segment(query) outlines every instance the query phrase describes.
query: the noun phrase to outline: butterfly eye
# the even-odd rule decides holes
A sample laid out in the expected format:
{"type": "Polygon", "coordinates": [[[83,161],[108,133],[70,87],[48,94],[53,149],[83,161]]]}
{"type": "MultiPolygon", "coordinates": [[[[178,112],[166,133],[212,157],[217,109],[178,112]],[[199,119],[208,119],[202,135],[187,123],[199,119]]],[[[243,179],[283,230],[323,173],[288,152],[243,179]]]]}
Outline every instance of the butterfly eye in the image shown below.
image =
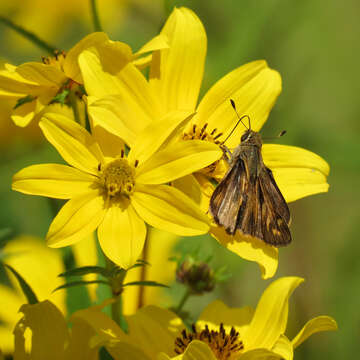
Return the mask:
{"type": "Polygon", "coordinates": [[[243,142],[247,140],[248,140],[249,136],[250,138],[250,133],[251,132],[247,131],[241,136],[241,142],[243,142]]]}

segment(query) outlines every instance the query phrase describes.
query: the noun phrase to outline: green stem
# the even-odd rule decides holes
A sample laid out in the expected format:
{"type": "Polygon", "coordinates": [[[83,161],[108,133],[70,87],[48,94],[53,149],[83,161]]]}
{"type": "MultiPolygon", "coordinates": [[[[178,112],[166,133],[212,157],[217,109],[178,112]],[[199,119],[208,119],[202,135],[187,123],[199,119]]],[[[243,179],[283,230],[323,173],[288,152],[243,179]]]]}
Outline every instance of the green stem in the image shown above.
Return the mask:
{"type": "Polygon", "coordinates": [[[179,315],[179,314],[183,307],[186,302],[190,296],[191,295],[191,291],[188,289],[187,288],[181,299],[178,305],[175,309],[175,313],[179,315]]]}
{"type": "Polygon", "coordinates": [[[14,23],[9,19],[5,17],[0,15],[0,23],[2,23],[15,31],[36,45],[40,48],[47,51],[49,54],[53,55],[57,48],[49,44],[43,40],[38,37],[37,35],[30,31],[25,29],[22,27],[14,23]]]}
{"type": "Polygon", "coordinates": [[[86,125],[83,118],[80,115],[78,107],[77,98],[76,94],[72,91],[70,91],[69,96],[70,103],[72,108],[75,121],[85,128],[86,126],[86,125]]]}
{"type": "Polygon", "coordinates": [[[99,15],[98,14],[96,0],[90,0],[91,11],[93,20],[94,30],[97,31],[103,31],[102,28],[100,21],[99,15]]]}

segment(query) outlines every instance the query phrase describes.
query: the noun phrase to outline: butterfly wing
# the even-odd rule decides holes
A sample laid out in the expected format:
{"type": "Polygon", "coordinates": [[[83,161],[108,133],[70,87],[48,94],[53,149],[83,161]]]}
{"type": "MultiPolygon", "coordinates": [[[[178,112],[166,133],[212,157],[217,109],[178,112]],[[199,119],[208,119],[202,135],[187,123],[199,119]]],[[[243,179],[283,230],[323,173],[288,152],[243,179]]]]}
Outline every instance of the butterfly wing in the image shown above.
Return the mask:
{"type": "Polygon", "coordinates": [[[274,246],[284,246],[291,242],[291,236],[289,228],[290,216],[289,210],[285,200],[277,186],[270,169],[266,168],[262,161],[260,150],[256,150],[256,155],[249,156],[246,151],[240,152],[222,181],[218,185],[213,194],[210,201],[210,211],[213,216],[216,223],[224,227],[227,233],[234,235],[237,229],[243,234],[258,238],[274,246]]]}

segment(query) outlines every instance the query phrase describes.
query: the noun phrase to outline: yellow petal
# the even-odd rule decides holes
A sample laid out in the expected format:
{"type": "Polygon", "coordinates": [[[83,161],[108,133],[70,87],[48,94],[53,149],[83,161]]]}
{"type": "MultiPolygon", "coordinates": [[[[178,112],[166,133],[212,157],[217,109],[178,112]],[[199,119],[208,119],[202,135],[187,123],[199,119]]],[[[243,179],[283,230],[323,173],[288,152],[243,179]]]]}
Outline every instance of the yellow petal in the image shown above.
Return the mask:
{"type": "Polygon", "coordinates": [[[193,340],[187,347],[185,351],[182,359],[185,360],[215,360],[217,359],[214,354],[210,348],[205,342],[197,340],[193,340]]]}
{"type": "Polygon", "coordinates": [[[161,99],[164,112],[180,109],[195,110],[203,75],[206,52],[207,42],[205,30],[200,20],[191,10],[184,8],[175,8],[170,16],[160,34],[167,36],[169,43],[169,48],[153,54],[150,76],[150,83],[154,91],[161,99]]]}
{"type": "Polygon", "coordinates": [[[231,327],[234,327],[240,334],[240,340],[246,329],[250,323],[254,313],[254,311],[251,307],[235,308],[231,308],[226,305],[221,301],[216,300],[207,305],[199,317],[199,319],[196,323],[198,329],[204,329],[205,325],[208,325],[210,330],[218,331],[221,323],[224,325],[226,331],[230,331],[231,327]]]}
{"type": "Polygon", "coordinates": [[[178,134],[179,130],[187,123],[188,123],[194,114],[187,111],[171,111],[162,118],[149,124],[143,131],[138,134],[134,146],[130,151],[128,157],[130,162],[139,161],[141,165],[153,155],[158,150],[163,146],[176,134],[178,134]]]}
{"type": "Polygon", "coordinates": [[[62,199],[67,199],[89,192],[94,184],[94,177],[77,169],[65,165],[55,164],[41,164],[27,167],[15,174],[13,178],[12,189],[27,194],[38,195],[62,199]]]}
{"type": "Polygon", "coordinates": [[[144,350],[151,359],[155,359],[158,353],[162,352],[175,355],[174,350],[174,344],[175,340],[180,333],[184,326],[180,318],[170,311],[154,306],[147,306],[142,308],[135,314],[126,318],[128,324],[128,328],[132,344],[135,345],[144,350]]]}
{"type": "Polygon", "coordinates": [[[276,272],[278,264],[278,249],[272,246],[268,245],[264,242],[258,239],[247,236],[244,236],[238,233],[234,236],[228,235],[222,227],[212,226],[210,232],[210,233],[220,244],[244,259],[258,263],[261,273],[263,279],[267,279],[273,277],[276,272]]]}
{"type": "Polygon", "coordinates": [[[200,204],[202,196],[200,187],[198,182],[194,175],[190,175],[176,179],[172,182],[172,185],[184,193],[198,204],[200,204]]]}
{"type": "Polygon", "coordinates": [[[287,360],[292,360],[293,358],[293,348],[292,344],[288,338],[284,335],[281,335],[271,350],[275,353],[279,355],[282,359],[287,360]]]}
{"type": "Polygon", "coordinates": [[[307,150],[298,147],[272,144],[264,144],[262,150],[264,162],[272,171],[278,186],[287,202],[294,201],[303,197],[322,192],[327,192],[329,186],[326,179],[329,173],[329,166],[326,161],[316,154],[307,150]]]}
{"type": "Polygon", "coordinates": [[[49,301],[48,300],[32,305],[27,304],[22,306],[20,310],[24,315],[22,322],[24,328],[29,327],[32,333],[31,342],[31,358],[42,360],[50,359],[59,360],[64,360],[65,347],[68,343],[70,339],[66,322],[63,315],[56,306],[49,301]]]}
{"type": "Polygon", "coordinates": [[[59,88],[62,85],[67,81],[65,74],[60,70],[54,66],[40,63],[36,62],[30,62],[21,65],[17,67],[16,71],[19,75],[25,79],[45,87],[59,88]]]}
{"type": "MultiPolygon", "coordinates": [[[[173,280],[176,269],[176,263],[168,259],[173,255],[173,248],[178,238],[176,235],[150,227],[147,230],[146,244],[147,260],[151,265],[147,267],[144,280],[151,280],[156,279],[159,283],[170,285],[173,280]]],[[[143,305],[158,305],[163,306],[167,305],[171,302],[171,298],[166,294],[163,288],[147,286],[140,290],[143,292],[143,305]]],[[[122,296],[123,302],[123,311],[125,315],[130,315],[135,313],[138,307],[140,286],[130,286],[125,288],[122,296]]],[[[142,272],[142,268],[138,267],[133,269],[127,273],[124,282],[126,283],[141,280],[142,272]]]]}
{"type": "Polygon", "coordinates": [[[81,126],[65,116],[58,114],[54,114],[46,113],[39,124],[46,138],[57,150],[64,159],[66,161],[71,165],[79,169],[91,174],[97,175],[98,171],[98,164],[102,162],[103,157],[100,149],[94,138],[81,126]]]}
{"type": "Polygon", "coordinates": [[[51,224],[47,235],[48,245],[52,247],[65,247],[83,239],[95,230],[101,222],[104,216],[104,199],[97,193],[99,192],[95,190],[88,193],[69,200],[61,209],[51,224]]]}
{"type": "Polygon", "coordinates": [[[279,338],[285,331],[287,323],[288,311],[288,300],[294,290],[299,284],[303,282],[303,279],[298,277],[283,277],[271,283],[263,293],[259,301],[252,320],[246,332],[243,337],[244,345],[247,349],[264,348],[271,349],[279,338]]]}
{"type": "Polygon", "coordinates": [[[123,210],[116,206],[113,206],[107,209],[105,217],[98,230],[99,241],[102,249],[108,258],[121,267],[126,269],[133,265],[140,256],[142,250],[144,245],[146,234],[146,227],[143,220],[138,216],[131,205],[125,210],[123,210]]]}
{"type": "Polygon", "coordinates": [[[96,126],[92,128],[91,132],[96,141],[99,145],[104,156],[106,157],[110,157],[114,158],[120,155],[122,151],[125,151],[125,144],[123,140],[117,136],[110,132],[99,126],[96,126]]]}
{"type": "Polygon", "coordinates": [[[153,38],[149,41],[136,52],[133,56],[136,58],[141,55],[145,54],[145,53],[169,48],[168,40],[166,35],[160,34],[153,38]]]}
{"type": "MultiPolygon", "coordinates": [[[[88,236],[82,240],[74,244],[72,248],[75,261],[76,267],[89,266],[96,266],[98,262],[97,248],[94,233],[93,233],[88,236]]],[[[98,285],[96,284],[92,284],[86,287],[88,292],[91,300],[95,302],[97,297],[96,292],[98,285]]],[[[88,281],[97,280],[97,275],[95,274],[89,274],[83,276],[84,280],[88,281]]]]}
{"type": "Polygon", "coordinates": [[[16,125],[20,127],[25,127],[32,121],[36,114],[36,99],[35,101],[29,102],[24,104],[13,110],[11,117],[15,124],[16,125]]]}
{"type": "Polygon", "coordinates": [[[73,80],[77,82],[82,84],[83,81],[78,63],[78,57],[82,51],[91,47],[95,47],[110,40],[105,33],[101,32],[95,32],[88,35],[82,39],[73,47],[69,51],[66,55],[64,64],[63,68],[66,75],[73,80]]]}
{"type": "MultiPolygon", "coordinates": [[[[225,135],[219,139],[224,140],[226,136],[234,127],[238,119],[237,115],[230,103],[230,99],[234,100],[239,116],[248,115],[251,120],[251,128],[258,132],[266,120],[277,98],[281,91],[281,78],[279,73],[269,68],[265,61],[255,61],[244,65],[234,70],[218,81],[206,94],[202,100],[198,108],[198,119],[199,127],[208,122],[208,129],[218,128],[225,135]]],[[[245,131],[245,127],[240,124],[231,136],[226,142],[227,146],[231,148],[237,146],[240,142],[240,136],[245,131]]],[[[245,120],[246,127],[248,125],[247,120],[245,120]]]]}
{"type": "Polygon", "coordinates": [[[141,166],[139,166],[137,174],[137,181],[146,184],[160,184],[170,182],[177,178],[185,176],[204,168],[222,157],[223,153],[219,147],[213,143],[199,140],[193,140],[191,141],[180,141],[168,146],[164,149],[156,153],[147,161],[141,166]]]}
{"type": "Polygon", "coordinates": [[[269,350],[265,349],[253,349],[249,351],[247,351],[239,357],[239,360],[280,360],[281,356],[269,350]]]}
{"type": "Polygon", "coordinates": [[[151,123],[151,119],[145,115],[136,118],[136,113],[134,113],[134,109],[128,103],[124,104],[124,98],[118,95],[113,96],[109,96],[96,100],[94,99],[88,106],[88,112],[94,128],[98,127],[102,127],[109,132],[114,134],[125,141],[131,148],[134,145],[137,134],[144,129],[146,125],[151,123]]]}
{"type": "Polygon", "coordinates": [[[152,360],[154,359],[148,356],[138,347],[128,343],[126,343],[119,342],[115,344],[107,347],[108,352],[109,352],[113,359],[139,360],[152,360]]]}
{"type": "Polygon", "coordinates": [[[152,226],[178,235],[187,236],[191,236],[203,234],[209,230],[208,219],[200,210],[192,200],[175,188],[165,185],[148,185],[136,184],[135,192],[132,196],[132,203],[136,211],[146,222],[152,226]]]}
{"type": "Polygon", "coordinates": [[[292,344],[295,349],[297,347],[313,334],[324,331],[333,331],[338,329],[336,321],[332,318],[328,316],[319,316],[312,319],[307,322],[301,330],[292,341],[292,344]]]}

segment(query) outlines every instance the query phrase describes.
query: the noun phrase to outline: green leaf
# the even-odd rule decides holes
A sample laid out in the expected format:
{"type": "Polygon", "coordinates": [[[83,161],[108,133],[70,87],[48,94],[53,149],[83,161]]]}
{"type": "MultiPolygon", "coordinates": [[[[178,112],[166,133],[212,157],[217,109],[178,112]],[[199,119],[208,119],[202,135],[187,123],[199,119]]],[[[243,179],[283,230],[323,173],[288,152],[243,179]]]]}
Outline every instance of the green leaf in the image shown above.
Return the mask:
{"type": "Polygon", "coordinates": [[[135,264],[128,268],[126,271],[128,271],[134,268],[146,266],[148,264],[138,263],[136,264],[135,264]]]}
{"type": "Polygon", "coordinates": [[[83,267],[75,268],[62,273],[57,276],[62,277],[64,277],[81,276],[89,274],[99,274],[105,277],[109,277],[110,276],[110,272],[106,269],[102,267],[98,266],[85,266],[83,267]]]}
{"type": "Polygon", "coordinates": [[[70,90],[68,89],[63,89],[63,91],[58,93],[50,102],[50,104],[59,103],[63,105],[64,105],[68,96],[70,92],[70,90]]]}
{"type": "Polygon", "coordinates": [[[124,284],[123,283],[123,287],[136,285],[141,286],[153,286],[169,288],[169,286],[153,281],[133,281],[135,282],[131,282],[124,284]]]}
{"type": "Polygon", "coordinates": [[[77,286],[95,284],[104,284],[110,286],[109,282],[102,280],[94,280],[92,281],[76,281],[64,284],[60,286],[53,290],[53,292],[58,291],[56,290],[64,289],[77,286]]]}
{"type": "Polygon", "coordinates": [[[4,229],[0,229],[0,249],[2,249],[14,235],[14,233],[13,229],[9,228],[2,228],[4,229]]]}
{"type": "Polygon", "coordinates": [[[13,108],[14,110],[23,105],[27,103],[31,102],[37,98],[31,95],[28,95],[24,97],[18,99],[17,102],[13,108]]]}
{"type": "Polygon", "coordinates": [[[4,266],[10,270],[14,275],[19,283],[20,286],[23,292],[26,297],[29,304],[35,304],[39,302],[35,294],[31,288],[28,284],[23,278],[14,268],[7,264],[4,264],[4,266]]]}

